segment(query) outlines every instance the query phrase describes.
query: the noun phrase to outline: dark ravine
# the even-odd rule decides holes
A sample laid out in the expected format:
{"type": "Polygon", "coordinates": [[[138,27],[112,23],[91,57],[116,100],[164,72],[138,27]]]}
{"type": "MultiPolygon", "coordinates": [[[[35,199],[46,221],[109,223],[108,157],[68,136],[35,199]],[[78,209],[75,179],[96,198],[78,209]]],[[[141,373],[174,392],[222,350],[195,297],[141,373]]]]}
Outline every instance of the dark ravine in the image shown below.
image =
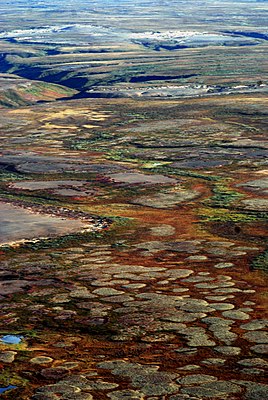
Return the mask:
{"type": "Polygon", "coordinates": [[[238,35],[238,36],[242,36],[259,39],[268,41],[268,35],[263,33],[258,32],[254,32],[238,31],[230,31],[226,30],[228,31],[223,31],[223,33],[226,33],[231,34],[235,36],[238,35]]]}

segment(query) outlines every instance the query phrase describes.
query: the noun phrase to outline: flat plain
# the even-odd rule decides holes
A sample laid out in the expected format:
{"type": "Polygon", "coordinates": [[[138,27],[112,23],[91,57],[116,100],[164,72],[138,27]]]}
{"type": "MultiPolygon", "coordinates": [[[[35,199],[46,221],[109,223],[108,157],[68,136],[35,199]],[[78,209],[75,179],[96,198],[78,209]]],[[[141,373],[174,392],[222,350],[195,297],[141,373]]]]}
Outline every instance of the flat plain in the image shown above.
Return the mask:
{"type": "Polygon", "coordinates": [[[65,2],[4,0],[0,7],[0,219],[0,395],[3,399],[40,400],[159,400],[263,400],[268,397],[267,274],[268,147],[267,136],[267,1],[143,1],[113,0],[65,2]]]}

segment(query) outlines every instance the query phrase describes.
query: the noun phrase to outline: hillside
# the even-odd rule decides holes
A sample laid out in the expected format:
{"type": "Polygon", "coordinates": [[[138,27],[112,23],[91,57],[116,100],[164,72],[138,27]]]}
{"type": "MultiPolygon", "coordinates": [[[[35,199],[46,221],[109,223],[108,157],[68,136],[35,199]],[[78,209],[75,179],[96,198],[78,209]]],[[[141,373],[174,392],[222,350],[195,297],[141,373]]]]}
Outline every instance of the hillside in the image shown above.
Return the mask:
{"type": "Polygon", "coordinates": [[[27,79],[21,78],[15,75],[7,74],[0,74],[0,108],[9,108],[21,106],[31,105],[41,101],[53,101],[58,99],[72,96],[76,94],[76,91],[72,89],[55,84],[45,82],[29,80],[27,79]]]}

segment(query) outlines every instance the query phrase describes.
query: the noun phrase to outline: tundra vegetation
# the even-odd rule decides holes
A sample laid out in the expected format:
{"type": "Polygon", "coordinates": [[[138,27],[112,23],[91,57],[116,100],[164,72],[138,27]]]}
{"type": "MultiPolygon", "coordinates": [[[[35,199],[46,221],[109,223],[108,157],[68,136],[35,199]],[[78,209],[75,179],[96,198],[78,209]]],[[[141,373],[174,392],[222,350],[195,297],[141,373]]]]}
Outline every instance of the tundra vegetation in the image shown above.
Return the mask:
{"type": "Polygon", "coordinates": [[[268,153],[267,132],[267,0],[183,1],[99,0],[70,2],[63,0],[31,2],[23,0],[2,0],[1,4],[0,63],[0,394],[3,399],[40,400],[143,400],[241,400],[263,400],[268,398],[267,371],[267,270],[268,153]]]}

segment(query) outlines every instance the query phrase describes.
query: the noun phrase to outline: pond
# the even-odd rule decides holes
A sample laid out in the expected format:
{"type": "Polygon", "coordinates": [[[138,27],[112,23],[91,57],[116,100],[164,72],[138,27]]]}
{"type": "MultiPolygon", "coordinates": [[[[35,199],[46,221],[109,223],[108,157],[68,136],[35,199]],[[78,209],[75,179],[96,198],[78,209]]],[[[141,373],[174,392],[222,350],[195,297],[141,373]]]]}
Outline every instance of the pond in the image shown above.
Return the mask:
{"type": "Polygon", "coordinates": [[[87,223],[84,221],[53,216],[49,215],[41,214],[24,209],[20,207],[5,203],[0,202],[0,218],[1,222],[0,229],[0,245],[9,244],[32,239],[64,235],[73,233],[93,227],[93,224],[87,223]]]}
{"type": "Polygon", "coordinates": [[[22,341],[23,337],[24,336],[16,335],[5,335],[0,338],[0,342],[1,342],[5,344],[15,345],[20,343],[22,341]]]}

